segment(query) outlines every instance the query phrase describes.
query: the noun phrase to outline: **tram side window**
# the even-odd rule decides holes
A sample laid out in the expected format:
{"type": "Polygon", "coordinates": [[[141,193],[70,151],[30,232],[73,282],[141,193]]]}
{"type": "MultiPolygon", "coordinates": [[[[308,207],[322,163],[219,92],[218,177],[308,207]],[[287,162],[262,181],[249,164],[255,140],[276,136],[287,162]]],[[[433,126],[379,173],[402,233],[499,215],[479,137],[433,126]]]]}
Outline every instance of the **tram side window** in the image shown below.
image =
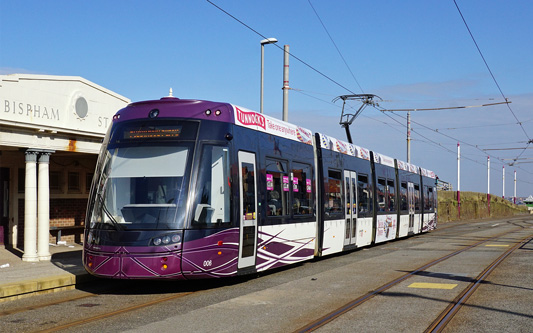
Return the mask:
{"type": "Polygon", "coordinates": [[[325,209],[326,219],[342,218],[343,214],[343,205],[344,207],[342,196],[343,198],[342,187],[342,175],[340,171],[328,170],[328,175],[326,191],[325,196],[326,194],[325,209]]]}
{"type": "Polygon", "coordinates": [[[428,194],[429,192],[428,198],[429,204],[428,202],[429,210],[432,211],[433,211],[434,207],[434,196],[433,189],[432,187],[428,187],[428,194]]]}
{"type": "Polygon", "coordinates": [[[310,165],[294,162],[292,165],[292,188],[293,202],[292,200],[293,208],[293,215],[308,215],[313,213],[314,204],[312,198],[312,170],[310,165]]]}
{"type": "Polygon", "coordinates": [[[369,185],[369,180],[368,175],[360,174],[358,176],[358,184],[357,182],[358,190],[359,207],[358,211],[359,217],[365,217],[372,216],[373,212],[372,211],[372,191],[370,183],[369,185]]]}
{"type": "Polygon", "coordinates": [[[397,210],[396,205],[396,198],[395,185],[395,181],[390,179],[388,179],[387,182],[387,187],[389,202],[389,210],[390,212],[394,212],[397,210]]]}
{"type": "Polygon", "coordinates": [[[420,190],[420,186],[417,184],[415,184],[414,187],[415,206],[415,211],[419,212],[421,209],[420,190]]]}
{"type": "Polygon", "coordinates": [[[276,160],[267,158],[266,161],[266,173],[267,195],[267,216],[285,216],[289,214],[289,185],[289,175],[287,172],[287,162],[285,161],[276,160]]]}
{"type": "Polygon", "coordinates": [[[388,199],[387,195],[387,191],[386,187],[387,187],[386,183],[386,179],[382,178],[378,178],[377,189],[377,195],[378,211],[381,212],[387,212],[388,210],[388,204],[387,199],[388,199]]]}
{"type": "Polygon", "coordinates": [[[408,194],[407,183],[405,182],[401,182],[400,193],[400,210],[403,211],[407,211],[408,209],[408,200],[407,196],[408,194]]]}
{"type": "Polygon", "coordinates": [[[436,210],[438,206],[439,202],[437,199],[437,189],[435,186],[433,189],[433,208],[436,210]]]}
{"type": "Polygon", "coordinates": [[[230,198],[231,196],[229,182],[229,152],[227,147],[209,145],[205,145],[203,149],[198,177],[195,202],[193,214],[193,225],[206,225],[218,223],[230,223],[230,198]]]}
{"type": "MultiPolygon", "coordinates": [[[[253,164],[249,163],[242,162],[241,165],[242,189],[241,187],[242,195],[242,214],[245,220],[256,220],[256,204],[255,173],[255,169],[253,164]]],[[[249,239],[247,236],[244,238],[249,239]]],[[[248,248],[249,243],[246,247],[248,248]]]]}
{"type": "Polygon", "coordinates": [[[429,190],[428,186],[424,186],[424,211],[427,212],[430,210],[430,205],[429,190]]]}

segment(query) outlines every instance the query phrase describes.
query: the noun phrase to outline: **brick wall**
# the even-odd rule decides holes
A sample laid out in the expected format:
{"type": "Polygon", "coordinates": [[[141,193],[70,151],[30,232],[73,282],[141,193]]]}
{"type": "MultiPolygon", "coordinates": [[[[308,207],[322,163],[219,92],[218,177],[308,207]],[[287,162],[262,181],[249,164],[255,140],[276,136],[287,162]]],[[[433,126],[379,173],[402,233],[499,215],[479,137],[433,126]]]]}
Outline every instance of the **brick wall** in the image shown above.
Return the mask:
{"type": "MultiPolygon", "coordinates": [[[[60,227],[65,226],[79,226],[84,225],[87,203],[88,199],[50,199],[50,226],[60,227]]],[[[80,244],[83,233],[83,230],[78,230],[74,231],[62,231],[61,240],[70,243],[76,242],[80,244]]],[[[51,231],[50,239],[51,243],[56,241],[56,231],[51,231]]]]}
{"type": "MultiPolygon", "coordinates": [[[[75,226],[79,226],[84,225],[85,216],[87,203],[87,199],[50,199],[50,227],[75,226]]],[[[19,199],[18,210],[19,221],[18,222],[18,247],[23,249],[24,243],[24,199],[19,199]]],[[[79,244],[82,240],[83,230],[74,230],[70,231],[62,231],[61,240],[70,243],[78,242],[79,244]]],[[[57,231],[50,231],[50,243],[57,243],[57,231]]]]}

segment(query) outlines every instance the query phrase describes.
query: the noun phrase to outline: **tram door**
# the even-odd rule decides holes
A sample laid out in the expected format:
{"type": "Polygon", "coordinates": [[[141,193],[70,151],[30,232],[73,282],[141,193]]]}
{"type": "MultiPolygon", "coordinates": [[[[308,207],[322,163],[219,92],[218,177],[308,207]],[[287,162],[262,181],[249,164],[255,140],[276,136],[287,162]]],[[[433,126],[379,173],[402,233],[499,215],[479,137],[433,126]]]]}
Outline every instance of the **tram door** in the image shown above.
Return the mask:
{"type": "Polygon", "coordinates": [[[345,207],[346,225],[344,245],[350,245],[356,243],[357,228],[357,211],[358,213],[357,204],[357,185],[356,174],[354,171],[344,170],[345,203],[346,203],[345,207]]]}
{"type": "Polygon", "coordinates": [[[238,269],[255,266],[256,257],[257,229],[257,180],[255,154],[241,151],[239,151],[238,156],[239,163],[240,207],[240,237],[239,248],[238,269]]]}
{"type": "Polygon", "coordinates": [[[412,182],[408,182],[408,202],[409,222],[408,235],[412,235],[414,232],[414,222],[415,206],[414,185],[412,182]]]}

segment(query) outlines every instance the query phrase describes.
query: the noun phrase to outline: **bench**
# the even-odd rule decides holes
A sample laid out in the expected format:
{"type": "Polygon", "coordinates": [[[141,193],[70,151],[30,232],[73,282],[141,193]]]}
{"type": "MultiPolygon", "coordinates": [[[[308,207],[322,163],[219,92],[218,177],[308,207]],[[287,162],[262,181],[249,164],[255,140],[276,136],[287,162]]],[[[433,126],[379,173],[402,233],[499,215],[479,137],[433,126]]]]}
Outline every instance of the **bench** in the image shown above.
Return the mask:
{"type": "Polygon", "coordinates": [[[62,231],[73,231],[84,230],[85,226],[83,225],[76,225],[74,226],[50,226],[50,231],[57,231],[57,242],[58,244],[61,240],[61,237],[62,231]]]}

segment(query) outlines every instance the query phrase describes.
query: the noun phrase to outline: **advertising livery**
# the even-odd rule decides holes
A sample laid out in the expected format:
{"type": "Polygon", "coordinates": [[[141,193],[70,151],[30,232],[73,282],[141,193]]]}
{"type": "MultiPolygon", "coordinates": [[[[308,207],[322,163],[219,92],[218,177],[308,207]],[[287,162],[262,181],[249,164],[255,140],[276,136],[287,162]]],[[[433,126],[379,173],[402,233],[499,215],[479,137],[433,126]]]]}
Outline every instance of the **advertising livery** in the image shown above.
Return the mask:
{"type": "Polygon", "coordinates": [[[186,279],[226,277],[257,272],[415,234],[436,228],[436,193],[434,173],[340,140],[231,104],[166,97],[160,100],[132,103],[117,112],[102,145],[93,180],[87,211],[83,260],[86,270],[95,276],[122,279],[186,279]]]}

